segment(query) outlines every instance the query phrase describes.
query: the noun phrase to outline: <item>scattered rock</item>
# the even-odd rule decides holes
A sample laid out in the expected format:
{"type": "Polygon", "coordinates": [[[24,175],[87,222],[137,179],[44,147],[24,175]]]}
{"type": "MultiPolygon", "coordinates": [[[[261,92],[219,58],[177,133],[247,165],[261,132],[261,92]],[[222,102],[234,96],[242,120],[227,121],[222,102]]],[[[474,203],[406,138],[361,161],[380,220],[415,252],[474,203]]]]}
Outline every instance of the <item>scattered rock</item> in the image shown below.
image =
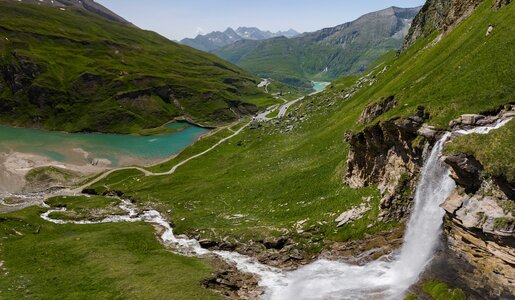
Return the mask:
{"type": "Polygon", "coordinates": [[[404,230],[401,226],[397,228],[385,231],[379,233],[359,240],[347,242],[334,242],[327,246],[325,250],[323,250],[319,258],[333,260],[338,260],[350,264],[363,265],[369,262],[388,256],[401,247],[403,239],[404,230]]]}
{"type": "Polygon", "coordinates": [[[259,299],[264,292],[262,288],[258,286],[259,278],[257,275],[239,271],[236,267],[217,258],[213,258],[214,265],[217,270],[212,276],[206,279],[201,284],[206,288],[215,290],[219,292],[223,295],[231,299],[259,299]]]}
{"type": "Polygon", "coordinates": [[[511,3],[511,0],[498,0],[494,3],[493,7],[494,9],[498,9],[502,8],[507,5],[511,3]]]}
{"type": "Polygon", "coordinates": [[[336,227],[340,227],[351,222],[359,219],[366,213],[371,210],[370,202],[371,198],[372,197],[368,197],[361,203],[359,207],[354,207],[344,212],[334,221],[338,223],[336,227]]]}
{"type": "Polygon", "coordinates": [[[463,115],[458,118],[449,122],[449,127],[453,129],[469,129],[480,126],[485,126],[493,124],[499,120],[499,119],[503,119],[510,118],[515,116],[515,105],[508,105],[505,109],[494,115],[490,115],[470,114],[463,115]]]}
{"type": "Polygon", "coordinates": [[[268,239],[263,242],[264,246],[268,249],[275,249],[279,250],[283,248],[286,244],[288,242],[288,238],[284,237],[279,237],[281,238],[273,239],[268,239]]]}
{"type": "Polygon", "coordinates": [[[493,32],[494,28],[494,27],[493,25],[489,25],[486,32],[486,36],[488,36],[493,32]]]}

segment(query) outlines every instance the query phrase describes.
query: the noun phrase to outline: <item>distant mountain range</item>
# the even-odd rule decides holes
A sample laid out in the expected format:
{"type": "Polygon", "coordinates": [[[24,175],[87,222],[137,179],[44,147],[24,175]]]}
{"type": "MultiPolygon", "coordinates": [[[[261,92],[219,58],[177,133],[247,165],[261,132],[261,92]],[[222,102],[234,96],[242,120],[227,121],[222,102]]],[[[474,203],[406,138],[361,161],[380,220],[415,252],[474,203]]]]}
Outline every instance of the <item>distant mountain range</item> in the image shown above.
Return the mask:
{"type": "Polygon", "coordinates": [[[403,8],[392,7],[365,15],[354,21],[330,28],[326,28],[312,33],[307,33],[291,38],[277,37],[264,40],[254,39],[240,39],[238,34],[235,40],[226,41],[226,46],[218,49],[214,47],[207,50],[261,77],[268,77],[295,85],[305,85],[307,81],[331,81],[341,76],[360,72],[387,52],[400,48],[413,20],[420,8],[403,8]]]}
{"type": "Polygon", "coordinates": [[[217,31],[204,35],[199,35],[193,39],[189,38],[186,38],[180,41],[181,44],[187,45],[200,50],[210,52],[232,44],[241,40],[264,40],[276,37],[281,37],[281,36],[289,38],[299,35],[297,31],[291,29],[287,31],[272,32],[268,31],[263,31],[255,27],[240,27],[235,30],[229,27],[224,32],[217,31]]]}

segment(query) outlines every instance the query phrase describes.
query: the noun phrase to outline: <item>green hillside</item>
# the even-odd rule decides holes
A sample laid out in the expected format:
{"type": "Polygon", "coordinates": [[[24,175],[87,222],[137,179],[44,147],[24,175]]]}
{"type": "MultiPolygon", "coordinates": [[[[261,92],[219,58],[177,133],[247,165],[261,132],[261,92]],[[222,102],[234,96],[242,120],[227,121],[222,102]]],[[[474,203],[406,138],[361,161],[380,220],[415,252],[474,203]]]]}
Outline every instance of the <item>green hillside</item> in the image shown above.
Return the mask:
{"type": "Polygon", "coordinates": [[[279,37],[262,41],[243,40],[212,52],[217,55],[261,77],[270,77],[290,84],[301,85],[307,81],[331,81],[343,75],[355,74],[363,71],[378,58],[388,52],[400,48],[411,21],[418,12],[418,8],[391,8],[368,14],[352,22],[310,33],[306,33],[294,38],[279,37]]]}
{"type": "MultiPolygon", "coordinates": [[[[373,233],[393,225],[377,221],[378,210],[374,209],[352,225],[336,228],[334,220],[338,214],[361,202],[363,197],[371,195],[375,204],[379,201],[377,190],[373,187],[354,190],[343,184],[349,145],[343,138],[346,131],[361,131],[364,126],[356,122],[367,105],[393,95],[398,102],[397,107],[378,118],[372,124],[386,120],[413,115],[419,106],[424,106],[430,115],[428,122],[440,128],[447,128],[449,121],[463,114],[494,110],[513,101],[515,90],[515,54],[511,49],[514,41],[512,16],[515,12],[515,6],[511,4],[499,10],[492,10],[490,1],[485,1],[472,16],[435,45],[429,46],[438,33],[420,40],[398,58],[392,53],[372,73],[377,83],[362,88],[350,99],[344,100],[350,86],[355,80],[343,79],[334,83],[326,92],[308,98],[291,110],[292,116],[283,120],[278,124],[267,124],[255,130],[246,129],[242,134],[211,152],[187,163],[172,176],[146,177],[136,171],[119,171],[96,185],[100,192],[106,188],[122,191],[135,199],[152,199],[165,209],[172,209],[178,231],[215,239],[229,236],[239,241],[286,233],[311,248],[322,247],[321,239],[340,240],[362,237],[366,233],[373,233]],[[308,220],[301,226],[312,235],[308,240],[296,233],[297,221],[308,220]],[[496,23],[495,32],[488,37],[484,34],[490,23],[496,23]],[[245,221],[228,217],[233,215],[247,215],[245,221]]],[[[161,171],[166,170],[192,153],[198,153],[212,145],[216,140],[226,135],[222,132],[219,137],[215,136],[196,144],[174,160],[152,170],[161,171]]]]}
{"type": "MultiPolygon", "coordinates": [[[[367,84],[357,76],[343,78],[335,82],[324,92],[304,99],[292,107],[285,118],[267,123],[256,129],[245,128],[242,132],[213,150],[181,166],[173,175],[147,176],[136,170],[117,171],[92,186],[96,192],[117,191],[140,207],[152,207],[170,217],[176,234],[185,233],[192,237],[239,245],[251,241],[263,241],[272,237],[287,236],[294,241],[293,247],[309,258],[334,241],[348,241],[400,226],[401,222],[385,222],[378,219],[380,195],[376,185],[354,190],[344,183],[349,149],[345,136],[384,121],[412,116],[422,105],[429,114],[427,123],[447,130],[449,121],[463,114],[497,110],[514,100],[515,92],[515,62],[513,22],[515,3],[496,10],[491,7],[496,0],[485,0],[471,16],[436,43],[437,32],[422,38],[398,57],[393,53],[383,56],[370,71],[367,84]],[[357,122],[367,106],[392,96],[397,102],[397,106],[366,125],[357,122]],[[369,198],[372,209],[360,219],[339,228],[334,218],[360,203],[369,198]],[[484,36],[490,24],[496,25],[491,35],[484,36]]],[[[53,298],[57,292],[65,298],[80,298],[85,287],[96,298],[138,298],[135,289],[148,293],[147,298],[207,299],[212,295],[200,288],[200,277],[206,276],[210,269],[193,258],[178,257],[160,248],[152,233],[153,228],[148,224],[108,224],[88,226],[55,225],[40,221],[36,214],[44,209],[31,208],[0,217],[0,232],[7,236],[0,245],[0,260],[5,262],[6,272],[0,273],[0,285],[21,287],[0,295],[9,298],[53,298]],[[158,294],[163,289],[172,294],[158,294]],[[41,231],[33,234],[41,223],[41,231]],[[15,228],[21,235],[10,229],[15,228]]],[[[244,122],[197,142],[169,162],[149,168],[156,172],[169,170],[172,166],[215,145],[219,140],[234,134],[244,122]]],[[[514,145],[513,134],[505,134],[505,130],[513,130],[513,124],[484,138],[467,137],[459,141],[458,150],[475,143],[474,151],[492,145],[496,148],[514,145]]],[[[510,158],[496,156],[489,150],[478,150],[479,157],[488,161],[488,172],[513,174],[512,165],[499,167],[510,158]]],[[[386,244],[392,242],[382,237],[386,244]]]]}
{"type": "Polygon", "coordinates": [[[216,124],[236,120],[240,115],[253,113],[261,106],[269,104],[274,101],[256,87],[260,80],[212,55],[172,42],[153,32],[141,30],[132,26],[110,21],[87,11],[75,8],[60,8],[1,0],[0,8],[0,123],[69,131],[138,132],[143,128],[156,127],[178,116],[188,116],[195,121],[216,124]]]}

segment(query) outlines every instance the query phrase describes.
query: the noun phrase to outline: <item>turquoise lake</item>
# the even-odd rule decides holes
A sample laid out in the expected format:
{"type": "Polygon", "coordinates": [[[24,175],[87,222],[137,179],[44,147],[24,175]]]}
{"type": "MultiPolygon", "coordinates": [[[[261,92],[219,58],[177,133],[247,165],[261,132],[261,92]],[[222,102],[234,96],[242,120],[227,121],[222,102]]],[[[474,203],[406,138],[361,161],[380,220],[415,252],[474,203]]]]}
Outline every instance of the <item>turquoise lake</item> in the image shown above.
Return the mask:
{"type": "Polygon", "coordinates": [[[112,166],[119,166],[121,161],[125,160],[138,161],[154,161],[174,155],[193,143],[203,134],[209,130],[185,123],[173,123],[167,128],[175,128],[187,126],[184,130],[163,135],[147,136],[89,133],[68,133],[38,130],[39,129],[17,128],[0,126],[0,152],[14,152],[29,153],[44,156],[56,161],[79,163],[83,161],[88,162],[94,158],[103,158],[108,159],[112,162],[112,166]],[[86,158],[84,151],[89,154],[86,158]]]}
{"type": "Polygon", "coordinates": [[[329,84],[330,86],[330,82],[312,82],[314,86],[313,89],[315,89],[316,92],[320,92],[326,89],[329,84]]]}

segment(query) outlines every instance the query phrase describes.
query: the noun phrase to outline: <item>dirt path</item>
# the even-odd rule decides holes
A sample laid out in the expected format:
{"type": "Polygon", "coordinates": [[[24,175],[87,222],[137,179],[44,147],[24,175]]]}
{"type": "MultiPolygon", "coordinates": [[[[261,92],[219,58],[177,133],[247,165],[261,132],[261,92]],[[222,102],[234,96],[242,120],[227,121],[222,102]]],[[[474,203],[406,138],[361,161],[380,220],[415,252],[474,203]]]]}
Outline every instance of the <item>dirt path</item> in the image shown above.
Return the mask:
{"type": "Polygon", "coordinates": [[[250,123],[247,123],[240,128],[231,135],[222,139],[212,146],[206,150],[202,152],[192,156],[180,162],[174,166],[168,171],[159,173],[152,172],[140,167],[126,167],[114,169],[104,173],[102,175],[90,182],[77,188],[65,191],[66,192],[73,194],[81,193],[84,189],[104,179],[113,173],[118,171],[125,170],[137,170],[141,172],[146,176],[159,176],[170,175],[176,172],[177,169],[190,161],[206,154],[213,150],[228,140],[240,134],[250,123]]]}

